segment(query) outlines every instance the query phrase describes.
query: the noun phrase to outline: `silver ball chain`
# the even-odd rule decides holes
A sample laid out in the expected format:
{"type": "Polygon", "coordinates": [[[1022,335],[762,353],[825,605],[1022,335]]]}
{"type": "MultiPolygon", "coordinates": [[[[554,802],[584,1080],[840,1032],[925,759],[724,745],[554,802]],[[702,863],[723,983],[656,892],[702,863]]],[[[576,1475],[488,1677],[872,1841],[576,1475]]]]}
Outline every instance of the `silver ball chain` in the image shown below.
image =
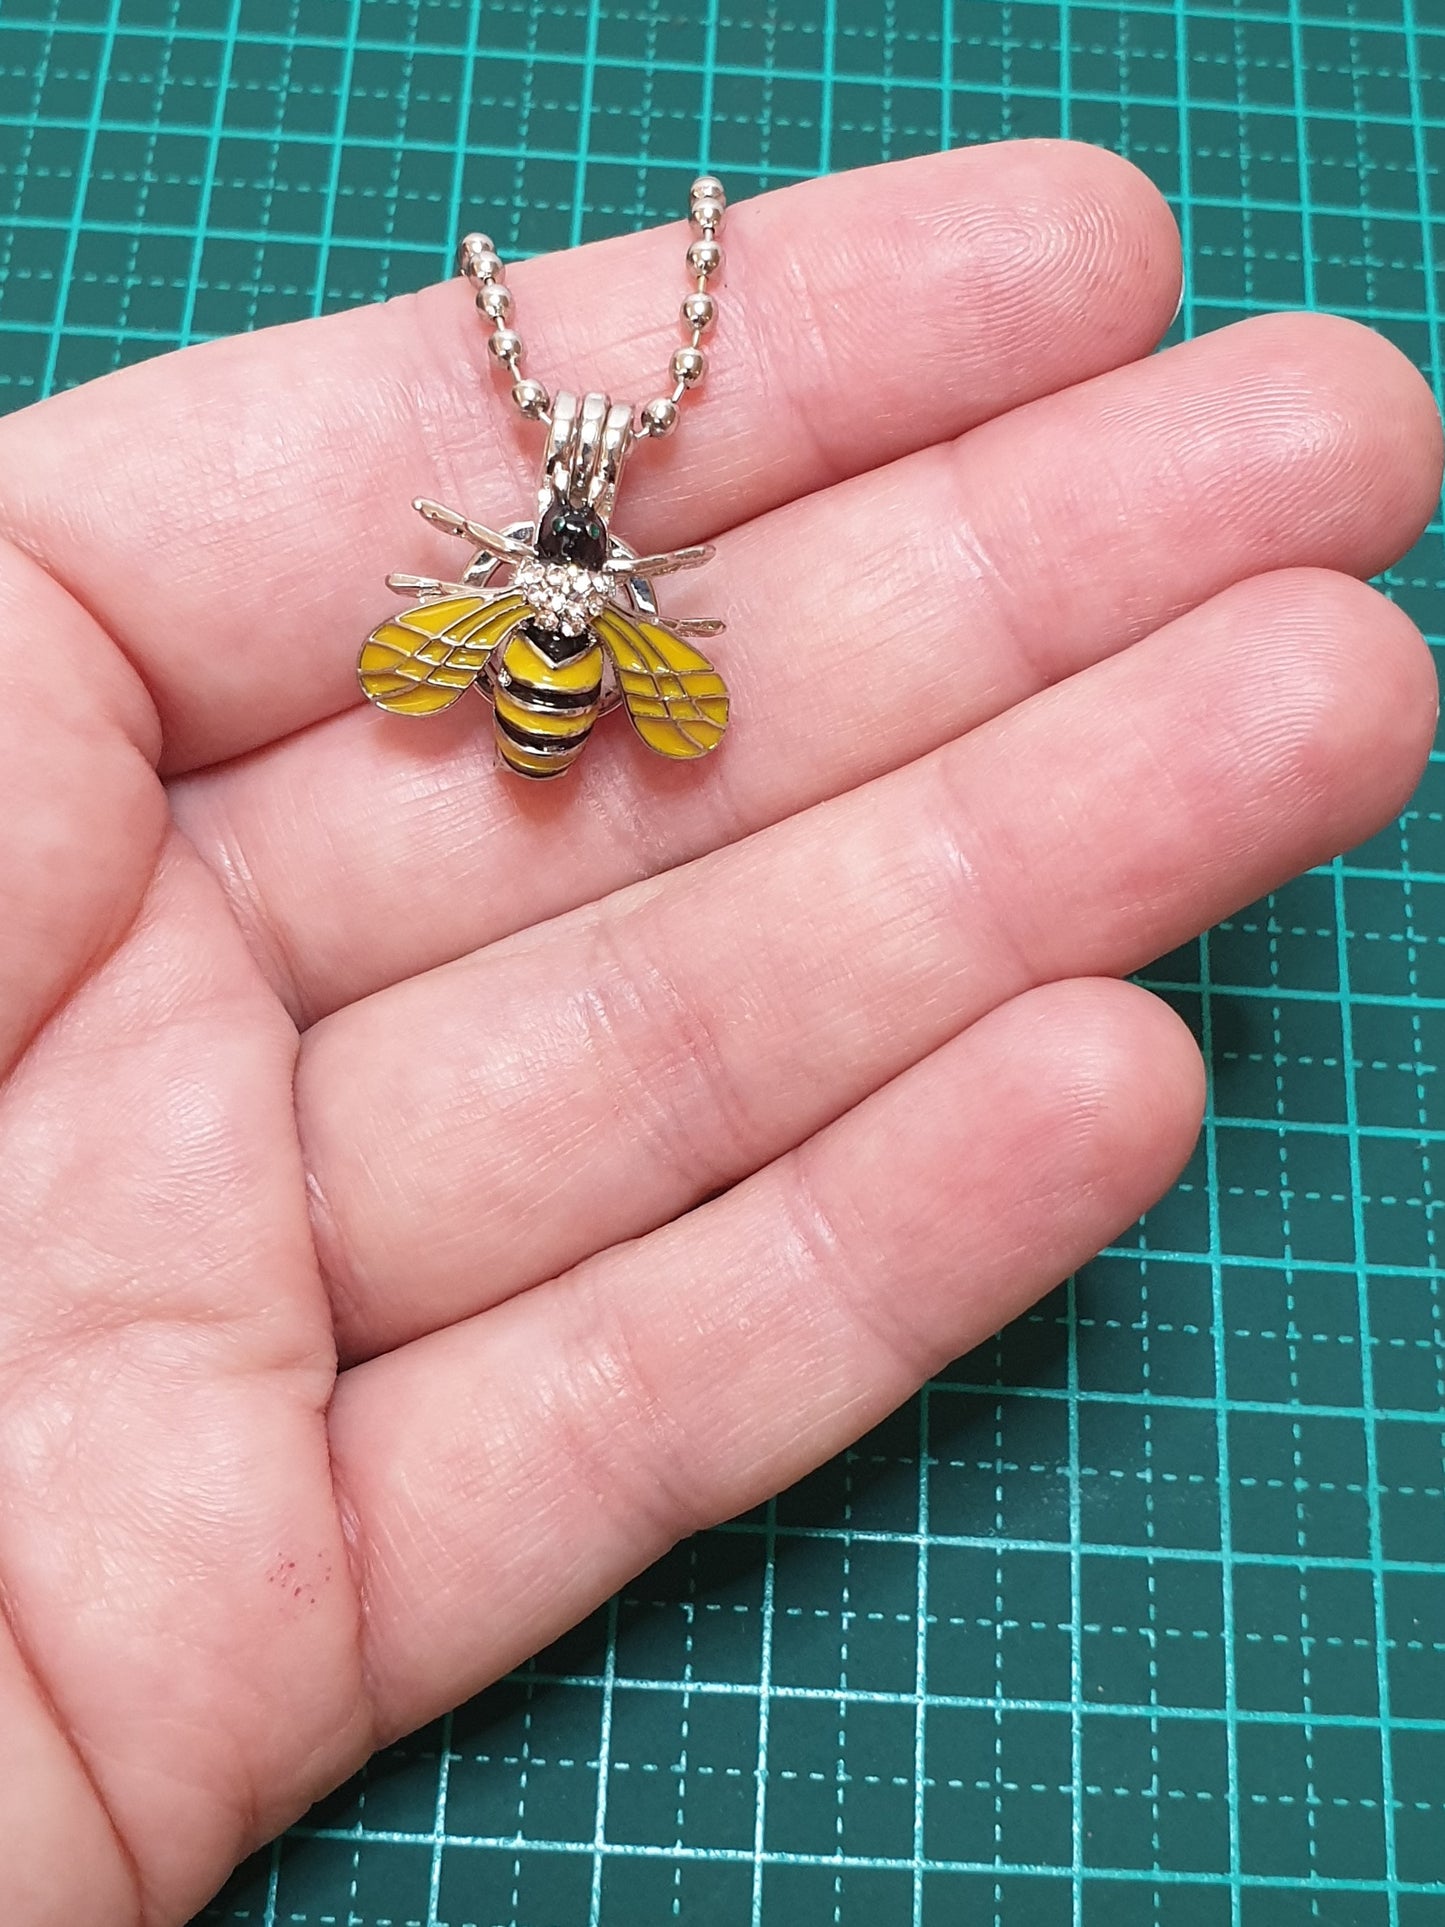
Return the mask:
{"type": "MultiPolygon", "coordinates": [[[[705,174],[694,181],[690,191],[690,223],[695,236],[687,250],[687,264],[696,286],[681,304],[681,318],[692,339],[674,352],[671,362],[672,392],[646,403],[633,430],[639,436],[665,437],[675,431],[683,397],[703,381],[707,363],[700,344],[715,322],[716,304],[708,283],[722,271],[723,252],[718,238],[726,211],[726,197],[720,180],[705,174]]],[[[476,309],[492,325],[488,345],[491,356],[511,376],[513,401],[526,420],[550,423],[552,399],[543,382],[521,375],[523,340],[510,324],[515,299],[503,280],[503,265],[489,236],[470,232],[462,238],[457,251],[458,268],[475,290],[476,309]]]]}

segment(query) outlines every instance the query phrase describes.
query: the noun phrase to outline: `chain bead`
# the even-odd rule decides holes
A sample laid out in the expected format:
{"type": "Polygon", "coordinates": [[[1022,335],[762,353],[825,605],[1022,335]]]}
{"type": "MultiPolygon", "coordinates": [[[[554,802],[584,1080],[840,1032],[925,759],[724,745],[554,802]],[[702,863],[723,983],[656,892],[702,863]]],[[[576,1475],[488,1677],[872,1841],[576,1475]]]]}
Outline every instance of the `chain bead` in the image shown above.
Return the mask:
{"type": "Polygon", "coordinates": [[[709,237],[693,241],[687,252],[688,265],[695,275],[706,278],[718,272],[722,265],[723,255],[721,245],[714,239],[709,237]]]}
{"type": "Polygon", "coordinates": [[[674,380],[690,388],[700,383],[706,373],[706,358],[700,349],[693,347],[681,347],[674,352],[671,363],[671,370],[674,380]]]}
{"type": "Polygon", "coordinates": [[[551,407],[551,398],[544,384],[534,379],[524,379],[517,382],[512,389],[512,398],[525,419],[543,421],[549,418],[551,407]]]}
{"type": "MultiPolygon", "coordinates": [[[[675,432],[684,395],[703,380],[708,363],[699,343],[716,321],[716,302],[705,283],[722,269],[723,252],[717,237],[725,216],[728,198],[718,178],[704,174],[692,183],[689,194],[689,221],[694,237],[687,249],[687,267],[697,286],[681,303],[680,317],[692,340],[673,352],[669,370],[674,384],[672,393],[657,396],[641,409],[634,433],[662,438],[675,432]]],[[[514,294],[503,282],[503,264],[489,235],[471,231],[462,237],[457,248],[457,268],[474,288],[477,310],[493,327],[488,339],[489,354],[511,374],[513,403],[526,419],[549,422],[553,400],[543,382],[521,376],[522,337],[507,324],[514,308],[514,294]]]]}
{"type": "Polygon", "coordinates": [[[677,403],[669,397],[660,397],[648,403],[642,411],[642,421],[644,432],[652,436],[665,437],[671,434],[676,427],[679,415],[677,403]]]}
{"type": "Polygon", "coordinates": [[[701,194],[694,192],[690,200],[690,217],[699,226],[712,227],[721,226],[727,203],[722,194],[701,194]]]}
{"type": "Polygon", "coordinates": [[[470,232],[462,237],[457,248],[457,270],[471,278],[475,278],[472,264],[477,257],[494,254],[494,244],[491,238],[479,232],[470,232]]]}
{"type": "Polygon", "coordinates": [[[687,326],[701,333],[711,328],[716,317],[716,305],[713,295],[696,292],[686,297],[681,306],[682,319],[687,326]]]}

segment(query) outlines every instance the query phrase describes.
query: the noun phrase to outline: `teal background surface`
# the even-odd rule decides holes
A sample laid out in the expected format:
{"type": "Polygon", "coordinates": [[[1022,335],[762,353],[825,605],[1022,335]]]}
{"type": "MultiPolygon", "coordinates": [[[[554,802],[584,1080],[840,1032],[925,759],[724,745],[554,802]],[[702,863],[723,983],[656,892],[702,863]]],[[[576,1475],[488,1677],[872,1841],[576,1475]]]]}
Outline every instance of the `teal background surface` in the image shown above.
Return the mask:
{"type": "MultiPolygon", "coordinates": [[[[1213,1072],[1208,1126],[1185,1181],[1120,1244],[840,1458],[766,1508],[688,1543],[520,1673],[387,1754],[233,1879],[203,1921],[382,1927],[639,1927],[676,1918],[699,1927],[959,1926],[1436,1927],[1445,1919],[1445,1310],[1438,1243],[1445,997],[1445,786],[1438,757],[1404,817],[1366,846],[1259,903],[1146,973],[1195,1025],[1213,1072]]],[[[1445,19],[1437,0],[1095,4],[1093,0],[782,0],[780,6],[554,0],[0,0],[0,403],[13,406],[185,341],[384,297],[442,273],[462,225],[485,225],[511,256],[673,216],[700,164],[722,171],[735,198],[796,178],[945,145],[1065,132],[1130,155],[1173,199],[1187,246],[1186,332],[1285,304],[1321,305],[1373,322],[1441,386],[1445,19]]],[[[1439,521],[1387,584],[1437,642],[1445,628],[1439,521]]]]}

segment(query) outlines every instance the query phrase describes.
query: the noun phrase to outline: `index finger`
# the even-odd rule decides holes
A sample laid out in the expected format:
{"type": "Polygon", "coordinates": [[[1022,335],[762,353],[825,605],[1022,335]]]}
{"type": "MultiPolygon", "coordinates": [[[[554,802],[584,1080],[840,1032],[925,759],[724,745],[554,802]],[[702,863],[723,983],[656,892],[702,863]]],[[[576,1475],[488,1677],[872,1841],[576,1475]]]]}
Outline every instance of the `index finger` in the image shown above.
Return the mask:
{"type": "MultiPolygon", "coordinates": [[[[161,717],[168,770],[219,762],[355,702],[355,645],[387,609],[386,569],[452,574],[462,551],[411,514],[411,498],[429,494],[495,525],[529,502],[541,453],[540,431],[518,419],[494,374],[468,289],[455,280],[380,306],[189,349],[52,399],[0,423],[0,470],[8,480],[0,523],[105,622],[147,683],[161,717]]],[[[1148,351],[1168,323],[1179,287],[1178,238],[1166,206],[1143,174],[1105,151],[1059,142],[1028,142],[935,155],[781,189],[732,210],[709,377],[674,440],[639,451],[627,476],[622,533],[651,548],[693,540],[1148,351]]],[[[687,229],[681,223],[522,264],[512,277],[529,368],[549,383],[644,401],[659,388],[679,331],[687,229]]]]}

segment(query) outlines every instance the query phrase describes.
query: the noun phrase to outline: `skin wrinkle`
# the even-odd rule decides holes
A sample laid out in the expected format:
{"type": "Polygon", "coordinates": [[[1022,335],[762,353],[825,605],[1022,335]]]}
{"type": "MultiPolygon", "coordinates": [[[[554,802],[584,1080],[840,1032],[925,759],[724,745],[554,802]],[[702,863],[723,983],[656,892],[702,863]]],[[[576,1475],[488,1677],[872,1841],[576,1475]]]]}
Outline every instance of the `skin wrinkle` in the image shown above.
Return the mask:
{"type": "MultiPolygon", "coordinates": [[[[9,1076],[24,1059],[37,1038],[127,938],[144,905],[146,887],[161,846],[166,818],[149,751],[158,735],[154,714],[141,686],[90,614],[32,559],[0,541],[0,571],[20,563],[14,597],[35,615],[48,616],[44,598],[53,591],[61,601],[49,629],[64,633],[70,658],[78,640],[98,658],[78,669],[68,660],[63,673],[73,684],[67,689],[58,677],[47,683],[43,727],[51,734],[49,761],[67,775],[53,738],[77,748],[77,762],[126,773],[125,817],[130,839],[139,844],[149,826],[151,842],[135,850],[135,890],[116,901],[79,951],[70,947],[64,972],[56,976],[49,953],[58,939],[55,932],[39,931],[44,944],[40,972],[51,977],[43,1003],[35,1004],[33,986],[28,997],[11,1000],[8,1013],[13,1020],[17,1006],[25,1013],[20,1026],[0,1047],[0,1076],[9,1076]],[[22,578],[33,570],[38,580],[27,583],[22,578]],[[78,618],[70,635],[67,617],[78,618]]],[[[50,873],[71,874],[92,859],[96,828],[89,818],[80,826],[64,820],[64,811],[50,827],[54,846],[47,854],[50,873]]],[[[21,880],[10,880],[8,912],[14,918],[34,893],[21,880]]],[[[39,870],[37,808],[32,798],[26,805],[32,829],[24,847],[39,870]]],[[[9,601],[13,585],[3,582],[4,598],[9,601]]]]}
{"type": "MultiPolygon", "coordinates": [[[[832,1319],[860,1349],[875,1347],[885,1361],[888,1379],[903,1386],[921,1383],[938,1368],[937,1344],[927,1345],[908,1330],[907,1320],[885,1315],[886,1298],[873,1305],[869,1274],[856,1255],[860,1226],[857,1210],[852,1210],[851,1236],[841,1234],[834,1211],[823,1201],[817,1170],[818,1156],[814,1139],[797,1146],[773,1187],[784,1228],[784,1249],[803,1258],[809,1295],[825,1294],[832,1319]]],[[[849,1201],[844,1193],[839,1202],[846,1207],[849,1201]]]]}
{"type": "MultiPolygon", "coordinates": [[[[395,1151],[388,1133],[379,1146],[372,1131],[358,1139],[350,1113],[336,1113],[320,1098],[310,1094],[317,1079],[316,1058],[321,1053],[324,1080],[325,1052],[333,1046],[338,1024],[344,1041],[348,1013],[342,1011],[303,1036],[293,1089],[297,1136],[306,1175],[306,1190],[319,1272],[328,1294],[341,1357],[354,1364],[363,1349],[353,1335],[365,1329],[366,1309],[379,1293],[401,1289],[400,1279],[374,1276],[373,1266],[358,1261],[345,1221],[362,1209],[353,1201],[349,1212],[336,1208],[320,1170],[327,1156],[344,1160],[335,1166],[339,1175],[360,1170],[366,1174],[365,1193],[379,1206],[395,1151]],[[341,1152],[327,1150],[338,1135],[346,1148],[341,1152]]],[[[517,1058],[511,1077],[501,1078],[494,1058],[492,1083],[469,1082],[468,1095],[478,1109],[473,1122],[479,1143],[507,1144],[511,1116],[536,1110],[529,1089],[531,1070],[525,1058],[517,1058]]],[[[569,1186],[566,1156],[562,1156],[554,1185],[540,1184],[531,1168],[515,1170],[514,1179],[526,1184],[528,1212],[546,1212],[554,1195],[569,1186]]],[[[414,1131],[426,1132],[426,1119],[418,1120],[408,1094],[394,1092],[392,1109],[414,1131]]],[[[429,1233],[434,1246],[443,1232],[451,1239],[450,1223],[442,1227],[434,1218],[429,1233]]],[[[467,1231],[468,1262],[476,1263],[477,1235],[467,1231]]]]}
{"type": "Polygon", "coordinates": [[[301,1106],[293,1101],[305,1180],[305,1194],[319,1281],[327,1299],[338,1349],[338,1367],[344,1358],[349,1362],[343,1336],[354,1321],[358,1308],[353,1298],[353,1277],[345,1262],[337,1262],[338,1253],[344,1258],[344,1243],[337,1219],[307,1151],[305,1131],[301,1119],[301,1106]]]}
{"type": "Polygon", "coordinates": [[[736,1170],[758,1129],[756,1107],[746,1098],[704,999],[689,996],[658,947],[649,941],[646,915],[619,920],[599,919],[587,932],[592,965],[585,974],[584,1005],[592,1014],[601,1048],[587,1052],[588,1061],[601,1067],[619,1095],[610,1109],[619,1126],[641,1136],[649,1160],[672,1170],[694,1202],[736,1170]]]}
{"type": "MultiPolygon", "coordinates": [[[[617,716],[604,726],[621,739],[619,753],[595,756],[581,774],[577,800],[598,831],[598,839],[625,856],[618,864],[623,887],[674,867],[668,852],[668,827],[672,814],[667,808],[638,807],[638,753],[626,724],[617,716]]],[[[708,786],[707,812],[718,843],[730,841],[740,832],[740,823],[731,800],[729,764],[725,754],[708,759],[705,775],[708,786]]],[[[671,792],[696,781],[698,772],[690,767],[679,770],[666,769],[646,773],[671,792]]],[[[735,707],[738,699],[735,678],[732,686],[735,707]]]]}
{"type": "MultiPolygon", "coordinates": [[[[402,1453],[370,1477],[371,1491],[347,1502],[366,1525],[370,1638],[376,1653],[397,1641],[392,1601],[421,1583],[428,1609],[460,1586],[476,1597],[465,1577],[480,1556],[486,1558],[488,1617],[511,1618],[520,1627],[548,1622],[558,1587],[583,1580],[583,1569],[570,1552],[561,1511],[574,1458],[570,1445],[539,1462],[535,1444],[562,1402],[564,1423],[581,1381],[553,1363],[566,1364],[548,1342],[531,1341],[525,1354],[531,1377],[511,1368],[520,1321],[494,1321],[488,1328],[488,1361],[444,1408],[445,1436],[433,1439],[424,1463],[409,1464],[402,1453]],[[480,1544],[453,1532],[445,1521],[489,1507],[496,1511],[496,1526],[480,1544]],[[532,1571],[525,1560],[526,1538],[551,1531],[558,1541],[555,1557],[532,1571]],[[514,1396],[525,1385],[525,1400],[514,1396]]],[[[376,1385],[385,1403],[391,1358],[354,1366],[339,1379],[332,1415],[341,1488],[349,1492],[355,1480],[347,1462],[364,1458],[372,1427],[364,1428],[357,1453],[351,1413],[376,1385]]],[[[397,1710],[407,1674],[425,1660],[413,1633],[400,1668],[392,1659],[390,1686],[373,1660],[378,1745],[415,1726],[418,1715],[397,1710]]],[[[499,1669],[527,1656],[520,1640],[496,1656],[499,1669]]],[[[451,1333],[429,1341],[440,1353],[451,1333]]],[[[578,1352],[585,1366],[592,1361],[585,1343],[578,1352]]]]}
{"type": "MultiPolygon", "coordinates": [[[[857,386],[840,359],[833,336],[820,312],[809,280],[795,254],[784,252],[780,265],[782,286],[769,308],[769,317],[750,344],[752,364],[769,371],[768,379],[784,380],[771,372],[796,365],[798,344],[822,363],[821,389],[855,402],[857,386]],[[775,331],[782,316],[787,318],[788,339],[779,344],[775,331]]],[[[856,461],[852,448],[856,439],[853,407],[843,406],[835,412],[798,405],[783,388],[778,402],[776,419],[787,421],[789,434],[800,442],[809,458],[806,465],[821,476],[832,478],[849,474],[856,461]]]]}
{"type": "MultiPolygon", "coordinates": [[[[940,208],[916,199],[905,208],[902,217],[927,236],[927,253],[942,244],[951,254],[970,260],[970,292],[977,305],[1010,314],[1004,298],[1011,292],[1019,302],[1033,285],[1073,288],[1075,305],[1103,291],[1104,281],[1127,283],[1132,271],[1150,266],[1155,248],[1180,258],[1179,232],[1161,196],[1153,204],[1149,240],[1119,220],[1117,209],[1105,193],[1087,196],[1049,201],[1019,197],[1012,225],[995,211],[987,226],[967,200],[940,208]],[[975,234],[985,241],[981,249],[972,244],[975,234]],[[1119,244],[1128,241],[1132,254],[1119,244]]],[[[1132,339],[1126,303],[1099,309],[1098,320],[1107,327],[1112,321],[1119,339],[1132,339]]],[[[1118,158],[1099,154],[1105,173],[1118,158]]],[[[1160,312],[1157,332],[1164,331],[1164,315],[1160,312]]]]}
{"type": "MultiPolygon", "coordinates": [[[[1064,463],[1052,469],[1043,499],[1021,518],[1057,524],[1097,529],[1098,543],[1116,543],[1130,561],[1138,545],[1137,497],[1142,479],[1130,454],[1142,444],[1152,457],[1151,498],[1199,503],[1230,533],[1240,559],[1234,571],[1214,585],[1216,592],[1258,569],[1261,548],[1285,548],[1287,535],[1307,553],[1311,544],[1331,539],[1361,499],[1377,491],[1376,458],[1361,467],[1361,420],[1328,400],[1328,383],[1296,353],[1287,364],[1301,371],[1292,387],[1279,369],[1275,317],[1247,323],[1247,336],[1258,344],[1259,365],[1238,374],[1228,398],[1135,383],[1126,392],[1105,376],[1083,386],[1097,414],[1093,464],[1083,471],[1064,463]],[[1195,433],[1184,433],[1183,409],[1195,433]]],[[[1120,609],[1121,646],[1189,607],[1189,598],[1162,602],[1157,589],[1167,561],[1161,556],[1157,572],[1141,573],[1131,602],[1120,609]]],[[[1017,410],[1013,425],[1024,430],[1024,469],[1035,452],[1033,425],[1047,429],[1048,402],[1017,410]]],[[[966,474],[970,459],[985,458],[993,426],[959,445],[966,474]]],[[[1019,566],[995,579],[1001,588],[1014,580],[1034,588],[1049,572],[1019,566]]],[[[1160,364],[1198,359],[1196,344],[1184,344],[1160,357],[1160,364]]],[[[1043,650],[1031,655],[1045,681],[1056,680],[1060,669],[1043,650]]],[[[1011,630],[1021,644],[1027,631],[1011,630]]]]}
{"type": "Polygon", "coordinates": [[[699,1526],[711,1522],[699,1457],[689,1449],[689,1426],[676,1414],[665,1379],[659,1380],[643,1364],[646,1348],[635,1333],[625,1298],[588,1290],[584,1281],[581,1288],[586,1311],[571,1336],[559,1334],[561,1394],[549,1409],[549,1420],[559,1428],[560,1460],[569,1467],[569,1484],[578,1465],[598,1510],[613,1517],[618,1540],[631,1546],[628,1560],[640,1569],[699,1526]]]}
{"type": "Polygon", "coordinates": [[[982,605],[973,627],[983,629],[1000,644],[993,652],[1009,665],[1007,677],[1000,682],[995,711],[1055,682],[1060,671],[1030,639],[1028,622],[1019,618],[1022,597],[1016,585],[1033,587],[1031,571],[1000,567],[997,549],[990,549],[971,507],[968,469],[975,465],[976,456],[966,437],[938,449],[941,486],[947,491],[953,512],[947,518],[947,575],[955,598],[974,593],[982,605]]]}
{"type": "Polygon", "coordinates": [[[358,1765],[393,1737],[383,1733],[380,1712],[382,1702],[380,1686],[372,1671],[372,1604],[368,1536],[355,1508],[333,1443],[331,1415],[339,1379],[337,1375],[319,1416],[328,1477],[348,1576],[355,1604],[354,1654],[359,1707],[364,1715],[357,1751],[358,1765]]]}
{"type": "MultiPolygon", "coordinates": [[[[143,879],[132,901],[128,900],[113,925],[98,935],[94,944],[88,947],[69,976],[56,984],[53,994],[44,1005],[33,1011],[24,1031],[18,1034],[0,1061],[0,1082],[13,1076],[41,1035],[62,1018],[66,1005],[80,995],[128,940],[144,912],[147,885],[143,879]]],[[[151,863],[159,861],[159,836],[156,856],[151,863]]]]}
{"type": "Polygon", "coordinates": [[[995,903],[986,880],[990,871],[1005,888],[1014,880],[1023,854],[1010,848],[1010,824],[995,816],[982,828],[982,849],[975,810],[976,777],[946,751],[935,753],[927,765],[932,795],[927,794],[918,819],[928,825],[934,902],[941,893],[945,902],[941,917],[935,910],[935,922],[943,931],[962,934],[978,956],[1002,960],[997,1002],[1033,983],[1037,966],[1021,933],[1016,929],[1008,907],[995,903]],[[977,935],[981,927],[987,932],[986,941],[978,944],[977,935]]]}
{"type": "Polygon", "coordinates": [[[160,753],[161,737],[160,717],[143,676],[118,639],[107,628],[99,612],[91,607],[86,598],[61,576],[38,550],[26,542],[24,531],[7,529],[0,537],[0,558],[6,550],[24,559],[74,606],[88,626],[108,644],[114,658],[124,664],[129,673],[129,693],[136,699],[130,706],[137,712],[135,721],[123,727],[145,759],[154,767],[160,753]]]}
{"type": "MultiPolygon", "coordinates": [[[[812,1172],[822,1163],[818,1138],[800,1144],[778,1169],[788,1224],[796,1225],[801,1202],[806,1248],[840,1325],[862,1334],[861,1352],[876,1346],[893,1364],[898,1385],[911,1388],[940,1370],[953,1354],[953,1341],[919,1340],[912,1329],[916,1308],[911,1294],[879,1297],[876,1308],[870,1305],[866,1271],[845,1261],[849,1245],[869,1242],[866,1192],[835,1185],[839,1208],[848,1215],[850,1231],[839,1231],[836,1214],[822,1202],[812,1172]],[[823,1228],[821,1239],[805,1236],[810,1219],[823,1228]],[[843,1253],[844,1289],[829,1280],[837,1271],[843,1253]]],[[[1114,1040],[1109,1065],[1079,1056],[1078,1043],[1052,1020],[1058,1048],[1051,1052],[1050,1019],[1044,1019],[1036,1041],[1040,1057],[1051,1057],[1066,1073],[1052,1097],[1062,1128],[1050,1137],[1049,1156],[1035,1167],[1026,1155],[1007,1158],[1011,1174],[1028,1178],[1019,1188],[1017,1217],[1021,1227],[1067,1220],[1081,1204],[1117,1180],[1118,1162],[1110,1155],[1109,1126],[1120,1122],[1112,1094],[1131,1069],[1130,1055],[1114,1040]],[[1061,1188],[1057,1174],[1061,1165],[1072,1170],[1067,1187],[1061,1188]]],[[[960,1211],[967,1212],[968,1171],[961,1196],[955,1180],[944,1207],[935,1193],[931,1201],[939,1225],[950,1225],[960,1211]]],[[[995,1260],[994,1268],[1002,1273],[1029,1248],[1024,1236],[995,1260]]],[[[1000,1111],[1007,1116],[1011,1094],[1005,1089],[999,1100],[1000,1111]]],[[[1198,1058],[1191,1038],[1186,1048],[1191,1057],[1198,1058]]],[[[939,1135],[948,1135],[946,1122],[939,1122],[939,1135]]],[[[1115,1127],[1112,1137],[1128,1136],[1115,1127]]]]}
{"type": "Polygon", "coordinates": [[[299,1031],[306,1019],[299,966],[283,922],[271,915],[267,898],[259,885],[242,838],[236,833],[224,806],[211,815],[206,838],[198,840],[183,828],[180,832],[216,877],[255,964],[299,1031]]]}

